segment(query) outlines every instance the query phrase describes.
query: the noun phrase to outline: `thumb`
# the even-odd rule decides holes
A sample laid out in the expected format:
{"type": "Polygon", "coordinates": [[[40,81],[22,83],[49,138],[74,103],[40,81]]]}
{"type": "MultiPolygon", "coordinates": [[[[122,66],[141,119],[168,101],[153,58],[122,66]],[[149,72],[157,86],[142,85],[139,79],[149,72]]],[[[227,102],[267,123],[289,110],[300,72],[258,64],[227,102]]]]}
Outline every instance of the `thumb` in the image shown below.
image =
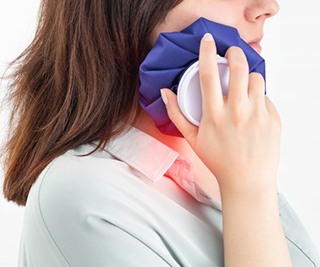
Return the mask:
{"type": "Polygon", "coordinates": [[[177,98],[176,94],[169,89],[165,88],[160,90],[162,99],[166,106],[167,112],[170,119],[182,134],[184,137],[191,145],[195,143],[196,138],[198,131],[198,127],[191,123],[183,114],[180,109],[178,105],[177,98]]]}

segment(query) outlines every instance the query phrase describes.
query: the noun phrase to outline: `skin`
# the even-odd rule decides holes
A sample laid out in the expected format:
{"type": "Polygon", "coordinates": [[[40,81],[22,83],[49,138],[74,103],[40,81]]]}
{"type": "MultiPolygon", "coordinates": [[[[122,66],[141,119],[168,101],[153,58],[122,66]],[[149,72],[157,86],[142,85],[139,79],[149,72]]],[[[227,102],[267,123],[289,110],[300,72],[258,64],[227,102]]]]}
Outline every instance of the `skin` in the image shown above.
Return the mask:
{"type": "MultiPolygon", "coordinates": [[[[184,139],[162,135],[155,127],[149,116],[145,113],[141,115],[141,123],[136,126],[179,152],[193,163],[196,181],[221,200],[223,212],[223,234],[225,266],[287,267],[292,265],[279,214],[276,177],[279,160],[281,128],[281,122],[278,112],[268,97],[264,95],[264,78],[258,73],[248,74],[248,64],[244,54],[240,48],[230,47],[226,54],[230,70],[229,91],[228,96],[223,96],[220,85],[216,57],[216,47],[213,39],[202,38],[199,55],[200,81],[203,99],[203,115],[199,127],[192,125],[183,115],[178,107],[176,95],[167,88],[161,91],[170,118],[184,136],[184,139]]],[[[201,16],[237,28],[242,38],[249,43],[263,35],[264,21],[278,12],[279,6],[274,0],[185,0],[168,14],[164,22],[158,25],[150,38],[152,44],[161,31],[180,31],[201,16]]],[[[256,52],[261,52],[255,45],[256,52]]]]}
{"type": "Polygon", "coordinates": [[[171,31],[179,31],[191,24],[194,21],[200,17],[204,17],[213,21],[237,28],[241,37],[249,44],[253,39],[263,36],[263,28],[266,20],[279,12],[279,4],[274,0],[185,0],[168,13],[165,19],[165,21],[156,27],[151,37],[151,43],[155,42],[157,37],[160,32],[171,31]]]}
{"type": "MultiPolygon", "coordinates": [[[[185,0],[168,13],[164,21],[157,26],[150,37],[150,42],[153,46],[160,32],[180,31],[189,25],[200,17],[204,17],[210,20],[237,28],[242,39],[249,43],[253,40],[263,37],[263,29],[266,19],[275,15],[279,11],[279,6],[277,2],[273,0],[185,0]]],[[[198,184],[217,199],[221,201],[221,197],[220,188],[215,175],[207,167],[194,151],[186,139],[171,137],[163,134],[158,131],[149,115],[143,111],[138,123],[134,126],[154,137],[173,149],[177,151],[183,156],[192,162],[195,178],[198,184]]],[[[261,53],[261,51],[256,52],[261,53]]]]}

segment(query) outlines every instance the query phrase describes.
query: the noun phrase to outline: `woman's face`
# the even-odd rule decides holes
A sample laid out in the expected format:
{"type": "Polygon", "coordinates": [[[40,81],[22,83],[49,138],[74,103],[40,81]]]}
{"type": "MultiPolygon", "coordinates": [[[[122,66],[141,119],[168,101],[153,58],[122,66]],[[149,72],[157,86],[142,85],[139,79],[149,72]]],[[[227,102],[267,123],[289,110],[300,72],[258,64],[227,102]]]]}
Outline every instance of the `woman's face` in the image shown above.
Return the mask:
{"type": "Polygon", "coordinates": [[[223,24],[237,28],[241,37],[259,53],[261,53],[260,41],[263,37],[263,29],[265,20],[275,15],[279,11],[279,6],[276,0],[183,0],[181,3],[171,10],[169,12],[162,23],[157,26],[152,33],[151,40],[150,40],[153,46],[160,32],[167,32],[180,31],[196,20],[201,17],[223,24]]]}

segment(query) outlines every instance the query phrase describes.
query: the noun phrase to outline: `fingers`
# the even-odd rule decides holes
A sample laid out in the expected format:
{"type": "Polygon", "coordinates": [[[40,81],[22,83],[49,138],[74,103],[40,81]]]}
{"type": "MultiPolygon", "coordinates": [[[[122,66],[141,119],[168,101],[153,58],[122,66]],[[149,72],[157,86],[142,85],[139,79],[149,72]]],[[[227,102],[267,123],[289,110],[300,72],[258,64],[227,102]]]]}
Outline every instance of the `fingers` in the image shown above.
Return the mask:
{"type": "Polygon", "coordinates": [[[249,69],[247,60],[245,55],[241,48],[235,46],[231,46],[226,52],[225,56],[228,60],[229,67],[230,73],[229,80],[228,103],[235,107],[245,102],[248,98],[248,91],[249,73],[249,69]]]}
{"type": "Polygon", "coordinates": [[[200,49],[199,54],[199,73],[201,89],[202,99],[202,113],[204,117],[207,114],[212,114],[218,109],[222,107],[223,101],[223,96],[220,81],[219,72],[218,68],[216,54],[217,56],[217,51],[216,47],[215,42],[211,34],[208,33],[204,35],[201,41],[200,49]]]}
{"type": "Polygon", "coordinates": [[[193,144],[197,135],[198,131],[198,127],[194,125],[186,119],[186,118],[182,113],[178,105],[177,98],[176,94],[175,94],[169,89],[164,88],[166,89],[161,89],[161,96],[163,100],[166,105],[167,112],[170,119],[182,134],[187,141],[191,144],[193,144]]]}
{"type": "Polygon", "coordinates": [[[281,120],[280,116],[275,106],[271,101],[268,96],[265,96],[265,103],[267,110],[275,120],[276,121],[278,122],[278,126],[280,129],[280,131],[282,127],[281,120]]]}
{"type": "Polygon", "coordinates": [[[248,95],[249,99],[254,107],[256,111],[261,112],[266,111],[265,95],[264,94],[265,86],[265,82],[263,77],[260,73],[254,72],[253,72],[249,74],[249,76],[248,95]]]}

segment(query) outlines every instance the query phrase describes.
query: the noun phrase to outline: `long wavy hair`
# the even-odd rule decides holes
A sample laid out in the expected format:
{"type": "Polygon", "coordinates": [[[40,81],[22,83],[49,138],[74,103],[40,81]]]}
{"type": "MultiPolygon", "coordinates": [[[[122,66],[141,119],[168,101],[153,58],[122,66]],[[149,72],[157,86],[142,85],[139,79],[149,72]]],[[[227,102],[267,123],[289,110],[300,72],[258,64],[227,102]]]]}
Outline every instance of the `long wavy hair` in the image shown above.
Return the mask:
{"type": "Polygon", "coordinates": [[[35,36],[30,45],[13,61],[7,67],[15,67],[12,73],[4,77],[10,81],[6,98],[11,106],[11,112],[8,138],[4,145],[4,176],[3,190],[5,198],[22,206],[26,204],[27,197],[32,185],[43,170],[54,158],[79,145],[98,140],[99,144],[91,153],[107,144],[110,139],[123,132],[128,124],[136,123],[140,110],[138,102],[139,91],[139,66],[151,48],[149,40],[152,32],[156,25],[163,21],[168,12],[183,0],[43,0],[40,7],[38,24],[35,36]]]}

